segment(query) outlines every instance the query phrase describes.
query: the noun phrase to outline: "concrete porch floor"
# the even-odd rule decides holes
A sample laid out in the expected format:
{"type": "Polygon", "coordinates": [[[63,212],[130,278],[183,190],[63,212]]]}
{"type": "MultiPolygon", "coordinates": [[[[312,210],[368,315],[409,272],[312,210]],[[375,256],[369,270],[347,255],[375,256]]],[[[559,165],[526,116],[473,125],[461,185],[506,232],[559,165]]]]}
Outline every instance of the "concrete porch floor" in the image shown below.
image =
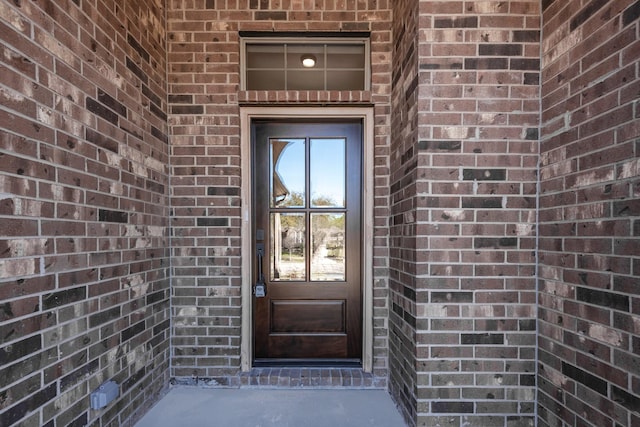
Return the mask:
{"type": "Polygon", "coordinates": [[[403,419],[388,393],[383,390],[359,389],[297,389],[213,388],[204,388],[189,386],[174,386],[136,425],[136,427],[173,427],[177,426],[192,427],[268,427],[272,426],[287,427],[366,427],[407,427],[403,419]]]}

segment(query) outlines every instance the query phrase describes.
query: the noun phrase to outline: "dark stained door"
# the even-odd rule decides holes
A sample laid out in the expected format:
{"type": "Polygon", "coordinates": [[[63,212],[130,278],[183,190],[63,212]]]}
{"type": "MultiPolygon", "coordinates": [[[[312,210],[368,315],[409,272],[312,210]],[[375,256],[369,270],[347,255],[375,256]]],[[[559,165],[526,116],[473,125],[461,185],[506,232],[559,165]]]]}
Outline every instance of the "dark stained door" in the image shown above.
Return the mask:
{"type": "Polygon", "coordinates": [[[252,122],[254,210],[254,283],[265,285],[266,295],[262,298],[260,291],[254,296],[255,361],[275,361],[360,360],[362,348],[361,247],[362,123],[341,121],[328,122],[252,122]]]}

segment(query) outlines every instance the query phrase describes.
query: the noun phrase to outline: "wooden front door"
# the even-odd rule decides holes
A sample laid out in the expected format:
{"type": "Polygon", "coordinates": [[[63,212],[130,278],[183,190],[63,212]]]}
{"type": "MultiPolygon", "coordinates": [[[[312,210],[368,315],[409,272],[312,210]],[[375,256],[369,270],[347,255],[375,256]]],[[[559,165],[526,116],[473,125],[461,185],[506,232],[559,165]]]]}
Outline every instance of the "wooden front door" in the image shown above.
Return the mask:
{"type": "Polygon", "coordinates": [[[361,212],[362,206],[362,122],[336,122],[252,122],[254,225],[253,229],[254,263],[254,311],[255,363],[265,362],[359,361],[362,356],[361,212]]]}

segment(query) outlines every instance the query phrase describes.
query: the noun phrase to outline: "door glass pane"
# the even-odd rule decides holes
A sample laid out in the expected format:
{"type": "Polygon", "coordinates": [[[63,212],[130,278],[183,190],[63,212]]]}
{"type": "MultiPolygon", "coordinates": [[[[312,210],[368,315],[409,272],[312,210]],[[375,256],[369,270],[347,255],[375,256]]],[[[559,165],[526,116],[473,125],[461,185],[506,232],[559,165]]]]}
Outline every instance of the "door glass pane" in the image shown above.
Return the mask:
{"type": "Polygon", "coordinates": [[[346,146],[344,138],[338,138],[334,139],[311,139],[310,144],[310,175],[311,207],[345,207],[345,176],[346,172],[345,157],[345,148],[346,146]]]}
{"type": "Polygon", "coordinates": [[[345,213],[337,213],[333,214],[325,213],[320,214],[314,213],[311,217],[311,280],[316,281],[345,281],[345,213]]]}
{"type": "Polygon", "coordinates": [[[305,207],[305,139],[270,139],[270,205],[272,208],[279,207],[305,207]]]}
{"type": "Polygon", "coordinates": [[[269,276],[271,281],[293,280],[297,281],[306,280],[305,255],[305,237],[306,233],[305,220],[305,214],[301,213],[270,213],[270,222],[271,242],[269,276]]]}

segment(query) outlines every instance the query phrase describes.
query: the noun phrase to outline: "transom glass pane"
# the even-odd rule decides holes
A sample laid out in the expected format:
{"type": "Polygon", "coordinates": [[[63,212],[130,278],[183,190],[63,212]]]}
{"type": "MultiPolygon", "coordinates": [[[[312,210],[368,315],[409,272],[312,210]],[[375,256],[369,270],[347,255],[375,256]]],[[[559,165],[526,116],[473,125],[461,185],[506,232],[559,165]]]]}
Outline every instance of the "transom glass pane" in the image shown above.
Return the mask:
{"type": "Polygon", "coordinates": [[[323,44],[319,45],[306,45],[287,44],[286,49],[287,69],[307,69],[303,64],[301,59],[303,55],[312,55],[315,59],[315,66],[311,68],[322,70],[325,66],[325,60],[324,53],[325,47],[323,44]]]}
{"type": "Polygon", "coordinates": [[[285,86],[286,76],[284,70],[247,70],[247,79],[250,84],[247,90],[271,90],[274,85],[281,86],[285,86]]]}
{"type": "Polygon", "coordinates": [[[327,51],[327,64],[328,68],[341,68],[364,69],[365,65],[365,47],[362,43],[358,45],[344,45],[328,46],[327,51]]]}
{"type": "Polygon", "coordinates": [[[310,180],[311,202],[311,207],[345,207],[345,189],[346,169],[345,156],[346,142],[344,138],[337,138],[333,139],[310,139],[310,180]]]}
{"type": "Polygon", "coordinates": [[[308,70],[293,71],[288,71],[286,76],[287,80],[287,86],[288,90],[324,90],[325,85],[324,78],[325,75],[323,71],[308,70]]]}
{"type": "Polygon", "coordinates": [[[333,214],[325,213],[320,214],[311,213],[311,271],[310,273],[312,281],[341,281],[345,280],[345,213],[337,213],[333,214]]]}
{"type": "Polygon", "coordinates": [[[363,72],[359,70],[334,70],[332,73],[332,77],[327,83],[327,90],[354,90],[353,88],[360,84],[363,79],[363,72]]]}
{"type": "Polygon", "coordinates": [[[247,65],[247,69],[283,69],[285,65],[284,60],[284,45],[278,44],[262,44],[258,45],[247,45],[246,57],[247,65]]]}

